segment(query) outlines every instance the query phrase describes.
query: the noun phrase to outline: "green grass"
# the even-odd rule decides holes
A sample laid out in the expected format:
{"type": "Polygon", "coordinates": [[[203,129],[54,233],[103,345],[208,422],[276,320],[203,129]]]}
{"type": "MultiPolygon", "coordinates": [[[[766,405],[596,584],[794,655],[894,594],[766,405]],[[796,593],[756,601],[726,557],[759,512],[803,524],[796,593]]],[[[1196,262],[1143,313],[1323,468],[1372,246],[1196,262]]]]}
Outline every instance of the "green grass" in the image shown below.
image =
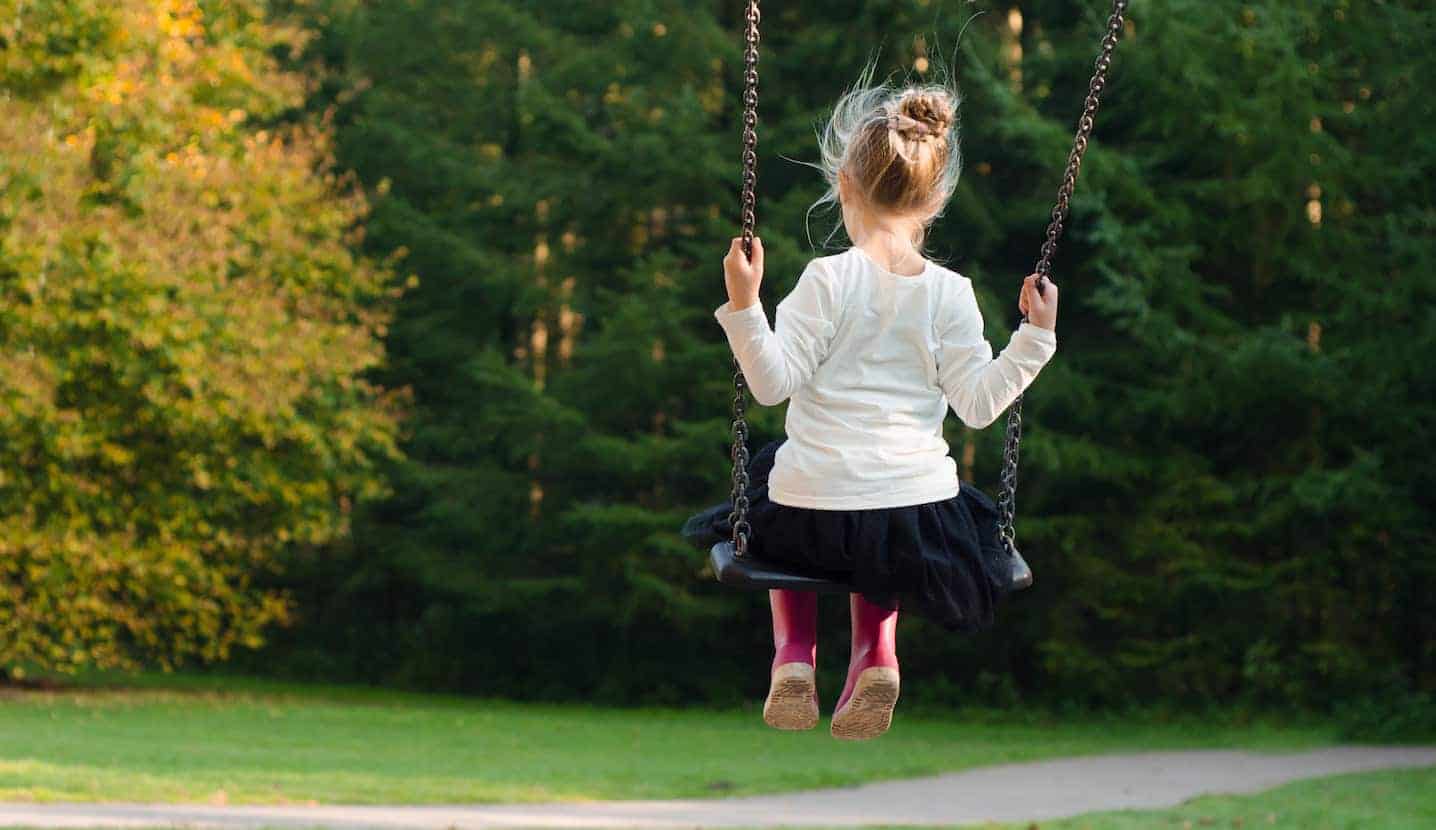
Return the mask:
{"type": "Polygon", "coordinates": [[[1003,829],[989,824],[982,830],[1201,830],[1209,828],[1256,830],[1415,830],[1436,827],[1436,768],[1354,774],[1298,782],[1255,795],[1201,797],[1169,810],[1105,812],[1089,814],[1070,819],[1008,825],[1003,829]]]}
{"type": "Polygon", "coordinates": [[[988,764],[1102,752],[1207,747],[1290,749],[1335,743],[1333,730],[1319,724],[1294,726],[1236,719],[1022,718],[986,712],[917,715],[900,711],[892,731],[880,741],[857,745],[834,742],[823,728],[806,733],[777,733],[764,727],[755,708],[737,711],[678,709],[611,709],[574,705],[540,705],[346,688],[298,686],[228,679],[168,677],[126,680],[127,687],[44,691],[0,691],[0,800],[117,800],[199,802],[223,798],[230,803],[437,803],[719,796],[850,784],[881,778],[907,777],[988,764]]]}
{"type": "Polygon", "coordinates": [[[1436,768],[1354,774],[1298,782],[1251,796],[1213,796],[1198,798],[1170,810],[1094,813],[1067,820],[1012,825],[1012,830],[1117,830],[1198,830],[1205,828],[1243,828],[1250,830],[1419,830],[1436,827],[1436,768]]]}

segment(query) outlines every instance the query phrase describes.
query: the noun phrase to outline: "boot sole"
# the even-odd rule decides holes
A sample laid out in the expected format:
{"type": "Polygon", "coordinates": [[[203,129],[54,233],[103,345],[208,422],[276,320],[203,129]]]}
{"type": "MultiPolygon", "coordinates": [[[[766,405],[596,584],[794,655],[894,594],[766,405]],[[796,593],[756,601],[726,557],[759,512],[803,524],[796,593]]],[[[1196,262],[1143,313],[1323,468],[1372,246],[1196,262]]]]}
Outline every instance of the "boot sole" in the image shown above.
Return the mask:
{"type": "Polygon", "coordinates": [[[843,740],[868,740],[884,734],[890,727],[894,708],[899,695],[899,671],[888,667],[872,667],[863,671],[856,681],[853,693],[844,708],[834,714],[830,730],[833,737],[843,740]]]}
{"type": "Polygon", "coordinates": [[[813,666],[802,662],[793,662],[781,665],[773,671],[770,683],[770,688],[763,710],[764,721],[768,726],[782,730],[806,730],[816,726],[820,717],[816,699],[815,672],[813,666]]]}

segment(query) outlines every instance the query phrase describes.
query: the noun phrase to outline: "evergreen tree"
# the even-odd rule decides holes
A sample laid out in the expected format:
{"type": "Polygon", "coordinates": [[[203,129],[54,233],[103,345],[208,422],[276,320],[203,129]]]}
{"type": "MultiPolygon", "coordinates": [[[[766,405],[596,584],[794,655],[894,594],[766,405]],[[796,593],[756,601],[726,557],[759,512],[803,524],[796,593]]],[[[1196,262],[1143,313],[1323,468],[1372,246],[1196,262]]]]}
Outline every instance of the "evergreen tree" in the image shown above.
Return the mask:
{"type": "MultiPolygon", "coordinates": [[[[1074,225],[1082,303],[1064,322],[1071,358],[1039,397],[1045,432],[1030,455],[1044,479],[1037,494],[1046,519],[1032,533],[1059,556],[1048,576],[1041,670],[1052,682],[1078,683],[1098,700],[1166,697],[1211,700],[1246,694],[1272,702],[1309,702],[1432,684],[1431,622],[1430,505],[1424,470],[1407,463],[1413,444],[1431,437],[1430,376],[1412,357],[1436,332],[1422,302],[1436,285],[1412,254],[1431,251],[1431,143],[1399,125],[1431,122],[1432,108],[1421,88],[1433,65],[1424,49],[1436,17],[1415,5],[1182,3],[1140,3],[1074,225]]],[[[1037,63],[1030,82],[1070,89],[1059,64],[1037,63]]]]}
{"type": "MultiPolygon", "coordinates": [[[[1369,5],[1135,1],[1055,268],[1064,292],[1059,354],[1030,395],[1019,504],[1020,542],[1037,571],[1037,587],[1015,598],[992,635],[960,640],[906,624],[905,661],[933,697],[958,687],[1000,700],[1021,692],[1103,703],[1157,698],[1318,702],[1396,688],[1433,689],[1430,472],[1432,369],[1418,357],[1431,340],[1432,164],[1429,40],[1436,14],[1412,2],[1369,5]]],[[[336,73],[320,103],[336,100],[341,156],[377,195],[370,250],[404,250],[420,280],[391,328],[392,376],[416,390],[408,461],[393,470],[396,496],[367,517],[351,549],[330,552],[302,584],[320,613],[298,636],[307,664],[367,676],[519,695],[727,699],[759,690],[767,621],[762,596],[728,594],[707,581],[702,553],[684,549],[675,533],[684,514],[725,494],[729,354],[710,312],[723,299],[718,261],[736,224],[739,4],[417,2],[336,11],[319,46],[336,73]],[[348,655],[343,667],[317,660],[319,653],[348,655]]],[[[956,200],[930,236],[930,252],[975,280],[993,344],[1006,343],[1020,278],[1032,268],[1084,93],[1107,8],[1045,1],[996,6],[852,2],[768,4],[764,21],[760,228],[771,257],[763,295],[770,310],[821,246],[836,217],[807,215],[822,183],[797,161],[814,158],[814,125],[877,49],[880,72],[927,79],[950,67],[961,89],[965,173],[956,200]]],[[[965,478],[995,487],[1001,430],[972,433],[951,420],[947,431],[965,478]]],[[[781,433],[781,409],[755,409],[755,444],[781,433]]],[[[842,636],[842,616],[828,613],[829,639],[842,636]]]]}
{"type": "Polygon", "coordinates": [[[677,2],[525,3],[433,1],[340,9],[318,48],[331,67],[340,156],[376,193],[368,240],[372,251],[402,250],[420,282],[406,297],[389,335],[390,382],[409,384],[415,393],[407,462],[393,469],[395,497],[367,517],[352,546],[315,561],[309,584],[325,594],[317,628],[327,633],[304,661],[323,666],[321,653],[351,655],[362,663],[333,671],[396,672],[417,681],[522,694],[593,692],[630,655],[641,652],[640,633],[650,622],[697,615],[716,623],[726,606],[717,598],[691,596],[702,557],[678,543],[674,530],[689,505],[709,497],[722,472],[725,420],[709,405],[726,379],[708,319],[723,212],[733,197],[732,153],[724,140],[735,116],[725,73],[736,50],[712,16],[677,2]],[[376,655],[368,616],[377,608],[386,634],[376,655]]]}

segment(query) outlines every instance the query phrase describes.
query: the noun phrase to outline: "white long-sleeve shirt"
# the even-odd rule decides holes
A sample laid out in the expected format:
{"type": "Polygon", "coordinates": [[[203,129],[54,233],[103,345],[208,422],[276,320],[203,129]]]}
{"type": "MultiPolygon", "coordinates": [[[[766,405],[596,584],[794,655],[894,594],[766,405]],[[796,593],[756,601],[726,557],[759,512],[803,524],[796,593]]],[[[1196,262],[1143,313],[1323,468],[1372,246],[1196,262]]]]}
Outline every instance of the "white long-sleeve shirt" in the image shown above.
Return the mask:
{"type": "Polygon", "coordinates": [[[949,406],[969,427],[980,428],[992,423],[1037,375],[1057,349],[1055,332],[1024,322],[1012,336],[1006,349],[994,359],[970,280],[930,261],[919,275],[899,275],[883,268],[857,246],[840,254],[811,260],[791,293],[776,306],[776,330],[771,328],[760,303],[735,311],[728,302],[714,310],[758,404],[771,406],[791,398],[786,417],[787,441],[779,448],[769,480],[769,498],[775,503],[797,507],[840,510],[906,506],[948,499],[959,493],[957,469],[941,430],[949,406]]]}

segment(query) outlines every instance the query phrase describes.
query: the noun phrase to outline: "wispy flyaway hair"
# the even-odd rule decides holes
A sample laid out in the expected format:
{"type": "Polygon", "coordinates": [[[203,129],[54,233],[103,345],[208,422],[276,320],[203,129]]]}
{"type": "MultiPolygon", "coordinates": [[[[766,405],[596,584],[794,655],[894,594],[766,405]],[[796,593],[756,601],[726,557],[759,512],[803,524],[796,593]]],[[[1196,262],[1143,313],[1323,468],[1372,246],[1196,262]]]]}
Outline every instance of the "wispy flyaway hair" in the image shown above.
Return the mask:
{"type": "Polygon", "coordinates": [[[956,114],[960,99],[954,87],[941,83],[909,84],[874,80],[874,63],[869,63],[853,86],[840,97],[819,137],[820,160],[816,165],[828,183],[828,190],[813,206],[837,205],[840,172],[849,179],[850,194],[860,198],[869,211],[922,219],[924,227],[942,213],[957,186],[961,165],[956,114]]]}

